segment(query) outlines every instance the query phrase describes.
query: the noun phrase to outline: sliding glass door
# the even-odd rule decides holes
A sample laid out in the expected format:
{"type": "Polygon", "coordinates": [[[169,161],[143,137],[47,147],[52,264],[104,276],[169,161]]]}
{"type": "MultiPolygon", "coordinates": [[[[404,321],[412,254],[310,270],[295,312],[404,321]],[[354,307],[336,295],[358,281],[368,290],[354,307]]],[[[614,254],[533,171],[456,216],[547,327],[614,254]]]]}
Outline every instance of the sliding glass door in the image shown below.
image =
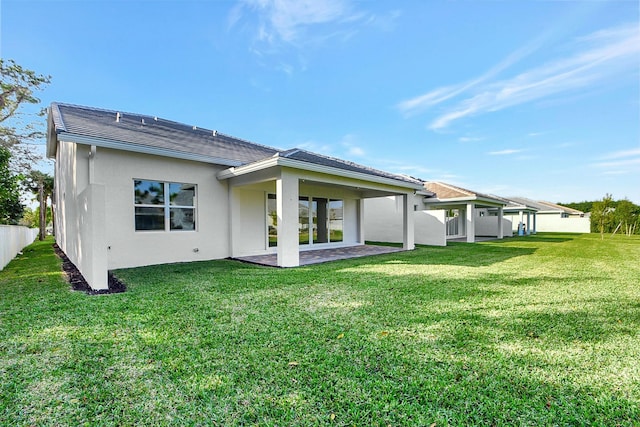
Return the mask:
{"type": "MultiPolygon", "coordinates": [[[[343,242],[343,229],[344,225],[343,214],[344,204],[343,200],[303,196],[300,195],[298,203],[298,223],[299,245],[308,245],[337,242],[343,242]]],[[[273,247],[277,246],[277,225],[276,196],[273,194],[268,194],[267,199],[267,216],[268,246],[273,247]]]]}

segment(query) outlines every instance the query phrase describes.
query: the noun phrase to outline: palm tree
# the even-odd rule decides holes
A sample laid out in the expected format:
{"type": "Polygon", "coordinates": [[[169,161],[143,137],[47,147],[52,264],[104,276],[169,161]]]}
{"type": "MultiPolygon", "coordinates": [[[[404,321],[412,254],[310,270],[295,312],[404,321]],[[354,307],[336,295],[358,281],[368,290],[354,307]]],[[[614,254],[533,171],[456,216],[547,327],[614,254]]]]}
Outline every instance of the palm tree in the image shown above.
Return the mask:
{"type": "MultiPolygon", "coordinates": [[[[33,170],[28,173],[23,182],[26,189],[38,197],[40,207],[39,230],[39,240],[43,240],[45,239],[47,203],[47,199],[53,195],[54,180],[52,176],[37,170],[33,170]]],[[[52,220],[53,218],[53,210],[52,212],[52,220]]]]}

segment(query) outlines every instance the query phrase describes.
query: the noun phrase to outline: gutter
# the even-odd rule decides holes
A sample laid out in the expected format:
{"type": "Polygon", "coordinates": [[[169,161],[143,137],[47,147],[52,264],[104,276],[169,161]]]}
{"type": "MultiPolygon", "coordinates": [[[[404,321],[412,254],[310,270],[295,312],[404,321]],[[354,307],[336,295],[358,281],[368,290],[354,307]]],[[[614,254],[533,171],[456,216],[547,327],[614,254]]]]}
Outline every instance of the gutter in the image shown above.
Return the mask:
{"type": "Polygon", "coordinates": [[[243,162],[223,158],[215,157],[192,153],[132,143],[125,143],[120,141],[79,135],[70,133],[63,132],[59,133],[58,140],[62,141],[118,150],[141,153],[173,158],[202,162],[226,166],[239,166],[243,162]]]}

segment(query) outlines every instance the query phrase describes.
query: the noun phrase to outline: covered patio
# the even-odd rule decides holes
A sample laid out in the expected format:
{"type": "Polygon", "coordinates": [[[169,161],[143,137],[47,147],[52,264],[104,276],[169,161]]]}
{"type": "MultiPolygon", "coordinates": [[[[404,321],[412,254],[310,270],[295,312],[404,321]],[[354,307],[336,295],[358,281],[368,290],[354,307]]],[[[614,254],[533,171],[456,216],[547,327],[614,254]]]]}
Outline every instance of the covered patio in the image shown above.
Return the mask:
{"type": "MultiPolygon", "coordinates": [[[[404,251],[405,249],[398,247],[370,245],[355,246],[302,251],[299,254],[299,266],[323,263],[332,261],[363,257],[393,253],[404,251]]],[[[274,267],[278,267],[277,253],[270,254],[247,256],[232,258],[239,261],[261,265],[274,267]]]]}
{"type": "MultiPolygon", "coordinates": [[[[230,258],[262,264],[289,267],[372,254],[372,249],[366,249],[364,231],[364,199],[386,196],[397,196],[402,202],[402,223],[398,225],[403,237],[402,244],[404,250],[414,249],[413,197],[415,192],[422,188],[421,182],[411,178],[395,175],[297,149],[277,154],[262,161],[223,170],[217,174],[218,180],[227,182],[230,194],[230,207],[229,212],[231,244],[230,258]]],[[[398,250],[384,248],[385,252],[398,250]]]]}

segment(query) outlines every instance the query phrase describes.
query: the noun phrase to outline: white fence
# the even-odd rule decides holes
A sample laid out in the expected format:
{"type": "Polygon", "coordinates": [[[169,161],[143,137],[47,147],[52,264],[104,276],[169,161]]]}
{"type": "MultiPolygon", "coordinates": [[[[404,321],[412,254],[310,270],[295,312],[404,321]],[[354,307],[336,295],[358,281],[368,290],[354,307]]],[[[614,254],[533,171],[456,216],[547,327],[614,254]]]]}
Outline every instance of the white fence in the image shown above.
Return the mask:
{"type": "Polygon", "coordinates": [[[20,226],[14,226],[0,225],[0,271],[25,247],[34,241],[38,234],[38,230],[20,226]]]}

